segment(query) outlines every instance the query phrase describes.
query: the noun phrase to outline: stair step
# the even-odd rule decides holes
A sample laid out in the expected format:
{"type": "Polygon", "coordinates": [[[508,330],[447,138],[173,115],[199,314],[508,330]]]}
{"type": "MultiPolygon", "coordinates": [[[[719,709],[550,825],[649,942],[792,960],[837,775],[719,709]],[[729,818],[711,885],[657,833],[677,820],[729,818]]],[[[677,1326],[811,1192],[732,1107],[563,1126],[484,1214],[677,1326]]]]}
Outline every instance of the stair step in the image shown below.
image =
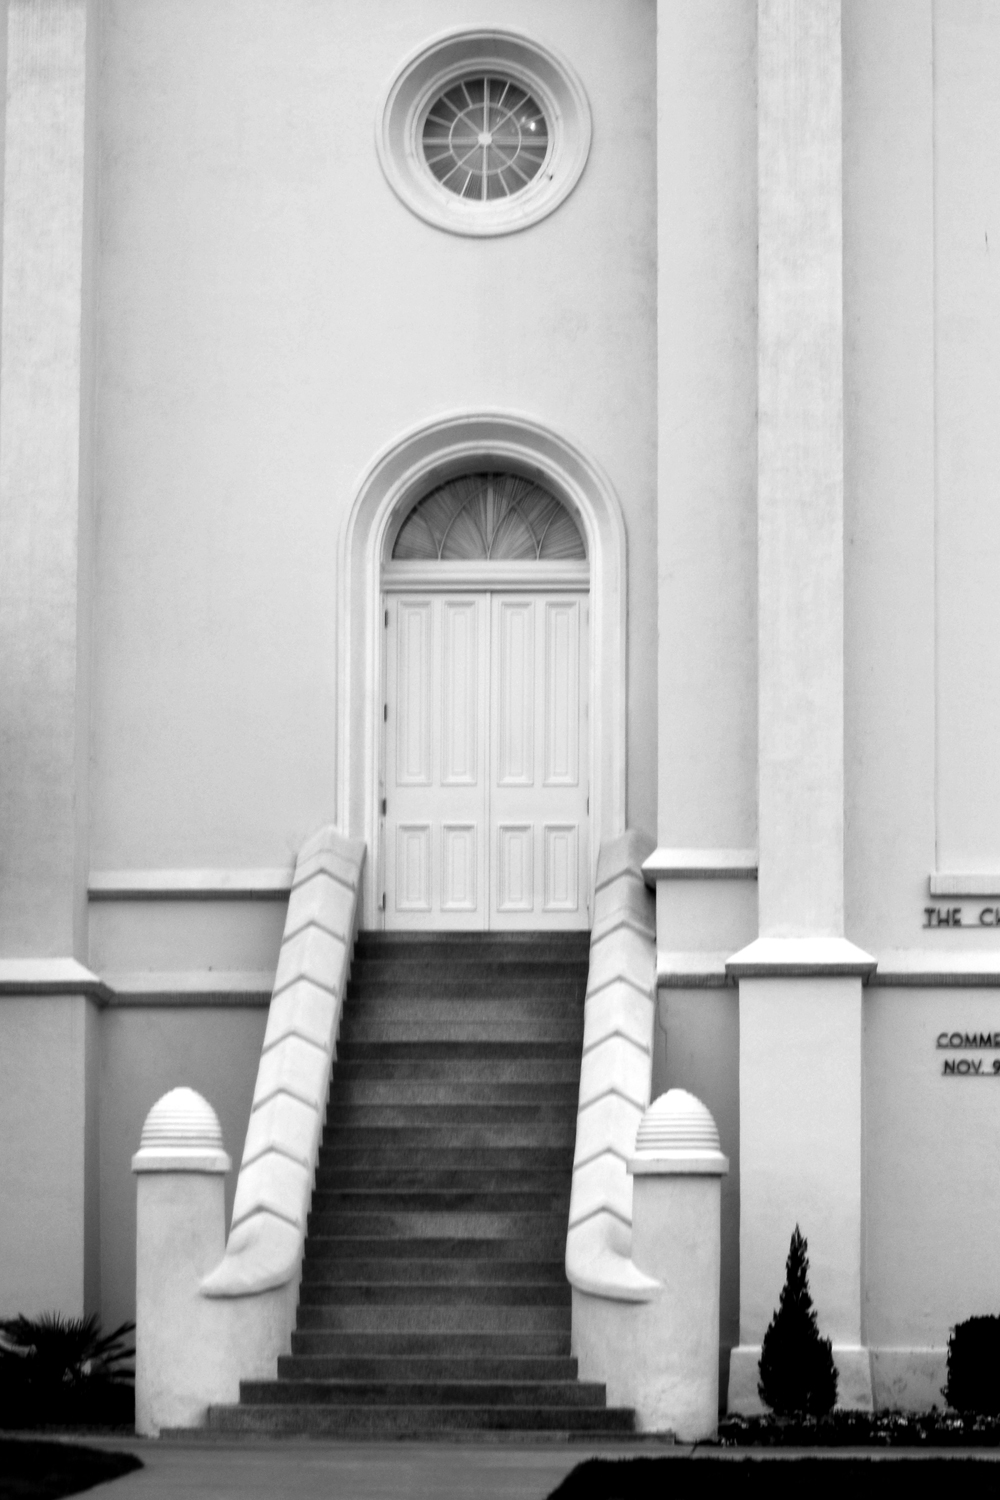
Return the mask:
{"type": "Polygon", "coordinates": [[[292,1358],[304,1357],[381,1359],[393,1361],[399,1359],[485,1360],[556,1359],[570,1358],[570,1334],[568,1328],[521,1331],[443,1330],[405,1331],[396,1329],[359,1331],[299,1328],[292,1332],[292,1358]]]}
{"type": "Polygon", "coordinates": [[[301,1283],[298,1307],[387,1307],[452,1308],[479,1307],[556,1308],[571,1305],[571,1289],[568,1283],[488,1282],[441,1283],[437,1282],[330,1282],[309,1280],[301,1283]]]}
{"type": "Polygon", "coordinates": [[[572,1004],[577,988],[569,985],[564,993],[557,987],[548,987],[537,997],[527,996],[512,984],[509,996],[502,992],[472,996],[460,985],[449,985],[424,995],[414,991],[413,986],[404,980],[397,986],[366,993],[363,1000],[348,996],[343,1007],[343,1022],[376,1017],[396,1020],[408,1017],[425,1021],[463,1019],[469,1023],[490,1024],[506,1018],[543,1019],[575,1024],[582,1023],[583,1005],[572,1004]]]}
{"type": "Polygon", "coordinates": [[[528,961],[588,961],[590,941],[589,932],[512,934],[461,933],[386,933],[360,932],[354,949],[356,958],[424,959],[445,964],[470,956],[490,962],[521,959],[528,961]]]}
{"type": "Polygon", "coordinates": [[[561,1224],[564,1238],[567,1215],[531,1214],[527,1213],[394,1211],[318,1213],[310,1211],[307,1232],[325,1236],[389,1237],[394,1236],[418,1238],[441,1237],[465,1237],[481,1239],[505,1239],[521,1235],[532,1237],[537,1247],[540,1237],[553,1237],[561,1224]]]}
{"type": "Polygon", "coordinates": [[[528,1124],[548,1122],[575,1129],[577,1111],[567,1109],[565,1104],[541,1102],[500,1104],[493,1103],[427,1104],[374,1104],[360,1103],[341,1105],[334,1094],[327,1115],[327,1130],[347,1126],[353,1129],[411,1126],[418,1129],[450,1124],[461,1126],[528,1124]]]}
{"type": "Polygon", "coordinates": [[[476,984],[484,980],[494,980],[503,985],[515,980],[524,991],[557,981],[562,984],[585,985],[589,967],[585,960],[537,959],[496,959],[488,965],[478,956],[448,957],[447,964],[423,955],[404,960],[364,956],[358,958],[356,949],[349,982],[362,993],[381,984],[397,984],[410,979],[416,990],[431,989],[437,984],[459,981],[476,984]]]}
{"type": "Polygon", "coordinates": [[[507,1266],[532,1264],[541,1261],[562,1266],[565,1252],[565,1231],[560,1226],[527,1242],[522,1238],[442,1237],[431,1235],[416,1237],[366,1237],[312,1234],[307,1238],[304,1265],[357,1262],[367,1260],[419,1260],[431,1257],[439,1264],[452,1261],[463,1265],[474,1261],[495,1267],[497,1276],[505,1277],[507,1266]]]}
{"type": "Polygon", "coordinates": [[[567,1216],[569,1204],[569,1186],[564,1184],[558,1192],[538,1192],[507,1190],[429,1189],[378,1188],[314,1190],[312,1198],[313,1214],[370,1212],[497,1213],[552,1213],[567,1216]]]}
{"type": "Polygon", "coordinates": [[[547,1102],[552,1105],[560,1105],[575,1116],[578,1099],[578,1084],[550,1081],[504,1081],[464,1080],[446,1077],[415,1079],[355,1079],[338,1077],[331,1097],[337,1108],[414,1104],[427,1106],[473,1104],[511,1105],[547,1102]]]}
{"type": "Polygon", "coordinates": [[[492,970],[481,970],[474,974],[453,970],[436,974],[414,972],[406,967],[376,979],[358,981],[352,976],[346,989],[345,1012],[376,1007],[399,1008],[416,1011],[432,1007],[469,1009],[483,1007],[482,1019],[489,1019],[489,1010],[503,1005],[518,1014],[544,1009],[545,1014],[570,1013],[582,1009],[586,989],[579,978],[557,970],[526,980],[515,974],[502,975],[492,970]]]}
{"type": "Polygon", "coordinates": [[[370,1168],[385,1170],[465,1170],[496,1174],[508,1169],[513,1172],[572,1173],[574,1141],[554,1148],[533,1146],[511,1147],[482,1147],[470,1150],[466,1145],[456,1145],[450,1132],[447,1146],[430,1146],[426,1140],[426,1131],[415,1145],[411,1134],[407,1135],[408,1144],[394,1144],[388,1153],[384,1150],[385,1142],[364,1140],[361,1144],[344,1141],[342,1132],[331,1136],[320,1148],[318,1171],[336,1170],[361,1171],[370,1168]]]}
{"type": "Polygon", "coordinates": [[[449,1167],[398,1167],[394,1165],[355,1167],[321,1164],[317,1168],[315,1187],[317,1192],[346,1191],[389,1191],[396,1188],[405,1191],[459,1191],[479,1193],[518,1191],[559,1196],[568,1196],[569,1186],[566,1170],[519,1171],[449,1167]]]}
{"type": "Polygon", "coordinates": [[[457,1150],[460,1154],[505,1148],[565,1149],[571,1155],[575,1140],[576,1121],[508,1120],[498,1122],[471,1122],[431,1125],[391,1122],[363,1126],[343,1123],[338,1119],[334,1125],[328,1124],[323,1145],[336,1148],[336,1154],[360,1149],[381,1153],[381,1160],[386,1164],[399,1160],[403,1151],[415,1151],[420,1161],[427,1161],[429,1152],[441,1150],[457,1150]]]}
{"type": "Polygon", "coordinates": [[[314,1304],[299,1302],[298,1329],[355,1332],[467,1333],[538,1332],[570,1332],[570,1303],[563,1306],[532,1305],[434,1304],[366,1303],[334,1304],[314,1304]]]}
{"type": "Polygon", "coordinates": [[[561,1043],[573,1044],[579,1052],[583,1032],[582,1020],[540,1016],[536,1017],[501,1016],[489,1021],[472,1019],[457,1009],[454,1015],[428,1019],[401,1011],[396,1015],[343,1015],[341,1039],[350,1046],[360,1043],[423,1043],[440,1041],[461,1042],[561,1043]]]}
{"type": "Polygon", "coordinates": [[[250,1405],[389,1406],[439,1406],[462,1407],[483,1405],[509,1407],[568,1408],[591,1407],[603,1402],[606,1396],[605,1385],[575,1381],[476,1382],[418,1381],[405,1382],[397,1380],[388,1382],[290,1379],[278,1381],[240,1381],[240,1400],[250,1405]]]}
{"type": "Polygon", "coordinates": [[[478,1082],[494,1086],[505,1084],[570,1085],[577,1091],[580,1067],[579,1058],[539,1059],[533,1056],[505,1059],[490,1055],[479,1057],[437,1057],[348,1060],[342,1050],[336,1066],[337,1091],[341,1092],[347,1083],[398,1081],[427,1083],[444,1080],[465,1084],[478,1082]]]}
{"type": "Polygon", "coordinates": [[[578,1371],[577,1359],[570,1357],[503,1357],[379,1356],[283,1355],[278,1358],[278,1380],[361,1380],[374,1382],[407,1381],[555,1381],[576,1380],[578,1371]]]}
{"type": "Polygon", "coordinates": [[[634,1431],[634,1412],[597,1405],[591,1407],[451,1406],[374,1406],[367,1404],[356,1406],[277,1405],[209,1407],[208,1426],[216,1431],[286,1435],[296,1434],[413,1437],[450,1431],[568,1432],[588,1435],[617,1435],[634,1431]]]}
{"type": "Polygon", "coordinates": [[[303,1289],[314,1284],[383,1283],[454,1286],[480,1284],[487,1280],[496,1285],[566,1285],[565,1270],[562,1259],[498,1262],[481,1257],[464,1259],[430,1258],[383,1258],[319,1259],[307,1257],[303,1263],[303,1289]]]}
{"type": "Polygon", "coordinates": [[[405,1041],[391,1040],[347,1040],[342,1034],[338,1042],[337,1063],[371,1061],[388,1062],[399,1060],[411,1062],[468,1060],[505,1062],[515,1060],[552,1061],[571,1061],[579,1071],[580,1059],[580,1042],[578,1037],[558,1041],[484,1039],[476,1038],[457,1040],[418,1038],[405,1041]]]}

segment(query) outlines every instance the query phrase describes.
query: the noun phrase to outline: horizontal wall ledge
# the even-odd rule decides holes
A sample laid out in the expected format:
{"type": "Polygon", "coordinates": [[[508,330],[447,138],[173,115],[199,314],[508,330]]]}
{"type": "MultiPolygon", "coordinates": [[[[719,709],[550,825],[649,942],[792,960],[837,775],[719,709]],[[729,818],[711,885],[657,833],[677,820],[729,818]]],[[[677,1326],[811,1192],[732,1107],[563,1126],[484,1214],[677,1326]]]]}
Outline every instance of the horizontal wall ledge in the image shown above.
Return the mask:
{"type": "Polygon", "coordinates": [[[876,967],[875,958],[843,937],[761,937],[727,959],[726,970],[733,978],[828,977],[869,976],[876,967]]]}
{"type": "Polygon", "coordinates": [[[1000,897],[1000,873],[932,873],[929,877],[929,891],[932,896],[977,897],[1000,897]]]}
{"type": "Polygon", "coordinates": [[[189,971],[147,971],[107,973],[104,978],[109,1008],[160,1007],[231,1007],[262,1008],[270,1003],[275,973],[268,971],[193,970],[189,971]]]}
{"type": "Polygon", "coordinates": [[[867,981],[871,987],[1000,987],[1000,951],[972,951],[907,949],[886,951],[879,957],[877,970],[867,981]]]}
{"type": "Polygon", "coordinates": [[[88,892],[90,901],[173,899],[193,900],[210,899],[284,899],[290,894],[292,880],[292,866],[243,869],[166,869],[93,871],[89,877],[88,892]]]}
{"type": "Polygon", "coordinates": [[[653,887],[658,880],[679,879],[757,879],[758,867],[757,851],[753,849],[725,848],[703,849],[658,847],[641,865],[646,884],[653,887]]]}
{"type": "Polygon", "coordinates": [[[662,988],[705,988],[724,987],[734,983],[727,972],[726,965],[729,954],[727,949],[719,952],[703,951],[684,952],[680,951],[659,952],[657,958],[657,987],[662,988]]]}
{"type": "Polygon", "coordinates": [[[86,994],[102,1005],[110,1000],[110,989],[106,982],[75,959],[68,958],[29,958],[0,960],[0,996],[86,994]]]}

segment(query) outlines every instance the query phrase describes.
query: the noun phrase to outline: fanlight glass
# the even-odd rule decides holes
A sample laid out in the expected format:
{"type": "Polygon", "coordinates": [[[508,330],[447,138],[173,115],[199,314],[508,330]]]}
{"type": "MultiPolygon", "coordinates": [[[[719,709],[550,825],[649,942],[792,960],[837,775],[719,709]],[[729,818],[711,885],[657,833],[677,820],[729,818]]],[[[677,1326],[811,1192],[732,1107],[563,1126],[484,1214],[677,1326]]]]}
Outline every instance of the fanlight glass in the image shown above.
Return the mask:
{"type": "Polygon", "coordinates": [[[536,176],[546,158],[549,145],[548,126],[542,109],[526,90],[508,78],[492,75],[476,75],[453,84],[433,102],[424,122],[422,140],[425,162],[434,176],[447,190],[465,199],[484,202],[508,198],[524,189],[536,176]]]}
{"type": "Polygon", "coordinates": [[[581,532],[569,511],[557,498],[532,481],[513,474],[476,473],[452,480],[429,493],[411,510],[398,533],[392,553],[393,560],[423,560],[562,561],[585,560],[586,552],[581,532]]]}

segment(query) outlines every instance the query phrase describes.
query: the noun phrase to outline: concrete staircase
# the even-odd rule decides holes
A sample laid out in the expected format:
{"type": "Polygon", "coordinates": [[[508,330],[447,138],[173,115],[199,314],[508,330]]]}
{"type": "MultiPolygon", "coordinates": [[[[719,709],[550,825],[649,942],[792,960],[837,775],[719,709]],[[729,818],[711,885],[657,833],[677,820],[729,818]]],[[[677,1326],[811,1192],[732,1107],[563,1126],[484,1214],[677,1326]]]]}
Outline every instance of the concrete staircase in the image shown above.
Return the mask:
{"type": "Polygon", "coordinates": [[[240,1405],[211,1408],[208,1426],[217,1431],[343,1436],[347,1438],[612,1437],[634,1431],[633,1412],[607,1408],[604,1386],[580,1383],[570,1349],[570,1292],[564,1268],[589,942],[586,933],[511,935],[361,935],[357,943],[314,1192],[292,1356],[280,1358],[276,1381],[242,1383],[240,1405]]]}

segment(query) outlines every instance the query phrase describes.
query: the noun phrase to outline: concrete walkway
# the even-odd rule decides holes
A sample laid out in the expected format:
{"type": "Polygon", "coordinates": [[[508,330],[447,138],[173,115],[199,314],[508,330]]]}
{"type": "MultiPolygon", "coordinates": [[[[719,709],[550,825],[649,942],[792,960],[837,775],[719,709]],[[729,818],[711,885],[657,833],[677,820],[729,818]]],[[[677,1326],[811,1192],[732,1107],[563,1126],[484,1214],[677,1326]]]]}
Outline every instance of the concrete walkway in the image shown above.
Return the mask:
{"type": "Polygon", "coordinates": [[[107,1439],[99,1445],[137,1453],[145,1469],[87,1491],[90,1500],[242,1500],[274,1500],[293,1495],[296,1500],[543,1500],[575,1466],[590,1456],[634,1456],[640,1453],[690,1453],[690,1449],[631,1443],[622,1447],[556,1444],[524,1446],[517,1444],[480,1445],[411,1443],[372,1445],[302,1441],[217,1443],[152,1442],[107,1439]]]}

